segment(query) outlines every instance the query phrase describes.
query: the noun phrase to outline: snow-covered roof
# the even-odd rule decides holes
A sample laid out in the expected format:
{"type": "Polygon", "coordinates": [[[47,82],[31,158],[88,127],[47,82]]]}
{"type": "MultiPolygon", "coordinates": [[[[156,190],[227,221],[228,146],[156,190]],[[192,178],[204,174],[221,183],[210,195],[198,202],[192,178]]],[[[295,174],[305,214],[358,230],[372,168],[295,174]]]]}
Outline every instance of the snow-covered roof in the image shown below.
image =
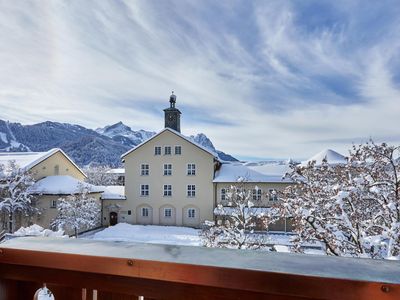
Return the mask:
{"type": "Polygon", "coordinates": [[[77,194],[81,192],[83,188],[87,188],[90,193],[97,193],[104,192],[105,188],[100,186],[95,186],[84,182],[67,175],[58,175],[56,176],[49,176],[39,180],[34,185],[29,188],[29,192],[32,194],[53,195],[66,195],[77,194]]]}
{"type": "Polygon", "coordinates": [[[267,170],[259,169],[255,166],[249,167],[245,166],[241,163],[223,163],[218,171],[217,171],[213,182],[225,182],[229,183],[241,181],[248,182],[261,182],[272,183],[291,182],[287,179],[282,179],[286,172],[279,174],[268,173],[267,170]],[[263,173],[264,170],[267,173],[263,173]]]}
{"type": "Polygon", "coordinates": [[[121,159],[122,159],[129,154],[155,138],[166,131],[173,133],[178,136],[190,143],[194,145],[204,151],[216,158],[218,158],[218,155],[214,152],[199,144],[190,139],[179,132],[167,127],[162,130],[148,139],[130,150],[125,153],[121,155],[121,159]]]}
{"type": "Polygon", "coordinates": [[[14,161],[21,168],[28,170],[32,168],[51,156],[58,152],[61,152],[80,172],[86,177],[87,177],[85,173],[74,163],[64,151],[58,148],[54,148],[46,152],[4,152],[0,153],[0,164],[6,165],[10,161],[14,161]]]}
{"type": "Polygon", "coordinates": [[[346,157],[339,153],[335,151],[330,149],[326,149],[316,154],[309,159],[305,161],[302,162],[301,165],[307,165],[310,161],[315,161],[317,166],[322,164],[322,160],[326,159],[328,163],[333,165],[336,164],[344,164],[348,163],[346,157]]]}
{"type": "Polygon", "coordinates": [[[272,163],[252,164],[245,164],[245,166],[253,170],[266,175],[273,175],[284,176],[286,173],[291,171],[290,166],[287,162],[270,162],[272,163]]]}
{"type": "Polygon", "coordinates": [[[125,169],[123,168],[114,168],[116,169],[111,169],[108,171],[106,172],[109,174],[125,174],[125,169]]]}
{"type": "Polygon", "coordinates": [[[101,196],[101,199],[104,200],[126,200],[125,193],[125,187],[123,186],[104,186],[104,191],[101,196]]]}

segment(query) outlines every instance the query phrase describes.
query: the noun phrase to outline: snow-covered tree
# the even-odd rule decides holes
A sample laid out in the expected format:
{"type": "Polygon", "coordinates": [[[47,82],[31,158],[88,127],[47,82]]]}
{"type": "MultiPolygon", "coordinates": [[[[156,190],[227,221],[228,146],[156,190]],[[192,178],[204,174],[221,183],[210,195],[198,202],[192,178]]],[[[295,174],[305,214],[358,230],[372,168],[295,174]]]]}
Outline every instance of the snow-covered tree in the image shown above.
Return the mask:
{"type": "Polygon", "coordinates": [[[10,233],[15,232],[16,218],[19,217],[24,217],[29,218],[40,211],[35,206],[35,200],[34,196],[30,194],[28,190],[34,183],[32,175],[29,171],[18,167],[14,161],[9,161],[8,164],[0,166],[0,211],[3,219],[3,224],[8,222],[8,229],[10,233]]]}
{"type": "Polygon", "coordinates": [[[90,195],[88,187],[82,185],[80,189],[80,193],[61,198],[57,202],[58,216],[52,221],[51,226],[57,227],[66,230],[72,230],[77,237],[79,231],[96,227],[100,225],[101,210],[99,201],[90,195]]]}
{"type": "Polygon", "coordinates": [[[295,251],[301,251],[299,245],[304,241],[319,240],[326,246],[326,254],[340,256],[353,256],[377,258],[382,258],[400,255],[400,182],[399,147],[389,146],[385,144],[370,143],[354,146],[350,153],[347,163],[333,165],[325,160],[320,166],[311,161],[307,166],[295,166],[288,176],[296,183],[284,191],[281,209],[284,214],[293,217],[295,230],[298,235],[295,251]]]}
{"type": "Polygon", "coordinates": [[[88,177],[87,178],[87,182],[94,185],[101,186],[117,185],[118,181],[118,177],[117,175],[110,172],[111,170],[112,169],[106,166],[90,166],[85,169],[85,172],[88,177]]]}
{"type": "Polygon", "coordinates": [[[277,218],[276,210],[272,208],[262,207],[256,206],[253,199],[253,189],[259,189],[255,187],[249,189],[244,182],[240,182],[236,185],[232,186],[226,190],[226,198],[227,206],[218,205],[213,213],[220,219],[216,222],[207,221],[203,225],[203,229],[201,235],[204,247],[211,247],[245,249],[258,249],[262,248],[269,249],[266,245],[266,234],[255,233],[256,228],[258,231],[266,230],[268,224],[275,222],[277,218]]]}

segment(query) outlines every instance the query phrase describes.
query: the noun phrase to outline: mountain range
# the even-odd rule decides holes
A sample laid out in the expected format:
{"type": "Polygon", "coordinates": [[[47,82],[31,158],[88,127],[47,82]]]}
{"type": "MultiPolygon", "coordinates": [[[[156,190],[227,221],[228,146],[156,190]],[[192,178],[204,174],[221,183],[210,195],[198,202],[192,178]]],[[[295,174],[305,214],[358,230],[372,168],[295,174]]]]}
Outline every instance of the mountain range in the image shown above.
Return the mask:
{"type": "MultiPolygon", "coordinates": [[[[31,125],[26,125],[0,120],[0,152],[21,152],[32,151],[37,152],[46,151],[52,148],[62,148],[79,166],[98,165],[104,165],[112,167],[117,167],[121,166],[120,156],[127,151],[153,136],[156,132],[141,130],[135,131],[121,122],[94,130],[86,128],[82,126],[65,123],[61,123],[48,121],[31,125]]],[[[208,137],[202,133],[188,137],[193,141],[215,152],[221,160],[230,161],[236,161],[236,159],[230,155],[216,149],[208,137]]]]}

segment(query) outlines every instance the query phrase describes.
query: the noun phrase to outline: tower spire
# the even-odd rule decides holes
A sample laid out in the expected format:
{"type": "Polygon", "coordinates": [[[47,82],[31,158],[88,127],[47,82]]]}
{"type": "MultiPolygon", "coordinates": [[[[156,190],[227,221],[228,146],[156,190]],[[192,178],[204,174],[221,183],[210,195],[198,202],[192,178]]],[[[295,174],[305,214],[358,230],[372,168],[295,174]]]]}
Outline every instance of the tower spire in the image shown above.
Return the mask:
{"type": "Polygon", "coordinates": [[[174,91],[172,91],[172,93],[170,97],[170,108],[175,108],[176,99],[176,95],[174,95],[174,91]]]}

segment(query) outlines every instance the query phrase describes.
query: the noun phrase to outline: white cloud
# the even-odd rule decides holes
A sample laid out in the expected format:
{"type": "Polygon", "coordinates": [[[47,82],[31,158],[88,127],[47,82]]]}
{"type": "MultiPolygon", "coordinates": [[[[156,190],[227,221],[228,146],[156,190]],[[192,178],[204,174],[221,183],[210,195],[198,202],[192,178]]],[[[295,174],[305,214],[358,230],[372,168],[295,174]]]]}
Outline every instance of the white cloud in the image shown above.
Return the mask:
{"type": "Polygon", "coordinates": [[[236,155],[266,157],[306,157],[324,147],[333,147],[343,151],[347,145],[322,141],[370,137],[397,136],[400,92],[393,78],[393,59],[399,64],[397,54],[400,47],[398,28],[399,17],[384,25],[387,32],[378,40],[355,41],[365,17],[354,8],[350,12],[343,10],[343,5],[360,6],[356,3],[336,5],[338,20],[310,29],[301,25],[309,20],[301,19],[299,11],[305,8],[295,2],[278,1],[254,2],[250,8],[245,2],[118,1],[67,1],[61,2],[25,1],[21,2],[3,2],[0,6],[0,62],[2,66],[0,77],[0,118],[29,123],[47,120],[76,123],[94,128],[121,120],[134,128],[158,130],[163,126],[162,110],[167,104],[170,91],[175,90],[178,97],[178,106],[185,108],[182,125],[184,133],[205,132],[220,149],[236,155]],[[350,94],[340,91],[347,84],[352,88],[350,94]],[[245,17],[240,14],[244,6],[250,11],[245,17]],[[335,79],[340,79],[339,86],[334,86],[335,79]],[[206,122],[207,118],[220,122],[206,122]]]}

